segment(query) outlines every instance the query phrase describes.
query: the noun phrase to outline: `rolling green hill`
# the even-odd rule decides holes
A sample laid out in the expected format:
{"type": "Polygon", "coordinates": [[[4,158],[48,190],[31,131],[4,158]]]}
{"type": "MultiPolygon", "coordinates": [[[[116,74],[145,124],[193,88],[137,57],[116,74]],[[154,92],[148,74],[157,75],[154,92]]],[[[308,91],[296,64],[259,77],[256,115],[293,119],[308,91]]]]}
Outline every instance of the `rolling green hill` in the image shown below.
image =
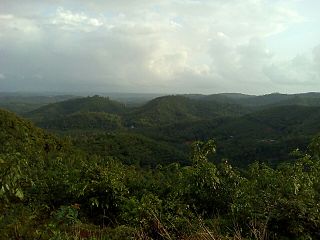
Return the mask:
{"type": "Polygon", "coordinates": [[[275,138],[279,138],[292,135],[314,135],[320,132],[320,107],[292,106],[280,106],[258,111],[238,117],[226,117],[209,120],[205,120],[184,122],[180,122],[175,124],[159,127],[155,132],[163,134],[172,138],[188,140],[193,140],[195,136],[203,139],[220,136],[225,138],[236,137],[246,138],[259,140],[275,138]]]}
{"type": "MultiPolygon", "coordinates": [[[[317,105],[319,94],[315,93],[293,95],[273,94],[261,96],[252,96],[240,94],[219,94],[207,96],[197,95],[192,97],[177,95],[156,98],[141,107],[131,108],[126,108],[121,104],[102,97],[97,96],[65,101],[60,103],[48,105],[30,113],[30,117],[41,127],[52,130],[58,133],[69,134],[76,136],[80,134],[91,135],[125,130],[138,133],[155,140],[170,143],[176,149],[188,149],[188,144],[196,140],[207,140],[213,138],[217,140],[219,147],[218,158],[227,158],[239,165],[244,166],[256,160],[269,162],[271,163],[285,161],[290,158],[290,152],[298,147],[304,149],[311,138],[320,132],[320,109],[317,105]],[[243,106],[236,105],[235,102],[247,105],[243,106]]],[[[121,137],[126,142],[127,138],[121,137]]]]}
{"type": "Polygon", "coordinates": [[[158,164],[165,165],[175,162],[184,163],[188,162],[188,157],[187,153],[176,148],[165,142],[151,139],[143,135],[125,132],[116,132],[118,133],[107,134],[87,135],[83,135],[80,137],[75,138],[75,145],[80,148],[89,153],[99,155],[102,157],[112,156],[118,158],[123,163],[143,167],[156,167],[158,164]]]}
{"type": "Polygon", "coordinates": [[[309,106],[320,106],[320,95],[314,94],[307,94],[303,95],[296,95],[293,97],[286,100],[281,101],[274,104],[272,105],[277,106],[286,106],[290,105],[309,106]]]}
{"type": "Polygon", "coordinates": [[[155,139],[158,139],[176,144],[188,144],[196,140],[201,140],[216,139],[218,146],[218,150],[217,159],[227,158],[233,163],[239,166],[245,166],[257,160],[276,164],[290,159],[290,153],[297,148],[305,149],[312,138],[320,132],[320,107],[293,106],[282,106],[265,109],[238,117],[224,117],[212,119],[187,121],[156,127],[153,129],[145,129],[139,130],[144,134],[155,139]]]}
{"type": "Polygon", "coordinates": [[[297,106],[294,105],[290,106],[286,106],[274,107],[248,114],[220,128],[219,132],[225,132],[231,135],[240,135],[244,137],[256,137],[254,138],[273,137],[278,138],[284,135],[295,135],[299,134],[310,135],[314,134],[320,131],[320,111],[320,107],[315,107],[297,106]]]}
{"type": "Polygon", "coordinates": [[[119,116],[115,114],[111,114],[104,112],[77,112],[68,115],[64,117],[58,117],[54,119],[39,122],[38,125],[39,126],[46,129],[64,131],[75,130],[73,131],[82,130],[92,131],[95,130],[103,130],[108,131],[117,130],[122,128],[122,121],[119,116]]]}
{"type": "MultiPolygon", "coordinates": [[[[200,97],[198,97],[199,100],[206,101],[214,101],[222,103],[234,104],[238,104],[238,102],[239,100],[241,104],[243,100],[244,101],[248,101],[256,96],[237,93],[221,93],[219,94],[203,95],[200,97]]],[[[193,98],[192,96],[189,97],[193,98]]]]}
{"type": "Polygon", "coordinates": [[[31,119],[36,122],[41,122],[59,118],[66,117],[65,116],[79,112],[104,112],[114,114],[118,113],[122,113],[126,110],[124,104],[117,102],[113,101],[108,98],[95,95],[96,96],[90,97],[73,99],[52,104],[47,105],[42,107],[38,109],[25,114],[25,116],[31,119]]]}
{"type": "Polygon", "coordinates": [[[210,238],[224,239],[228,237],[245,239],[267,235],[274,239],[318,239],[320,219],[319,210],[320,137],[314,139],[307,151],[296,151],[294,155],[288,154],[297,147],[306,147],[311,137],[320,131],[320,108],[294,105],[269,108],[243,115],[239,115],[227,108],[220,108],[222,104],[211,105],[210,101],[190,100],[180,96],[156,99],[142,108],[137,108],[128,113],[122,112],[123,117],[136,117],[137,122],[145,116],[149,127],[128,128],[110,133],[95,131],[94,127],[107,128],[121,121],[121,117],[115,113],[82,111],[80,107],[70,106],[64,118],[58,110],[47,123],[49,128],[82,130],[87,129],[88,133],[79,132],[68,144],[36,127],[32,123],[4,110],[0,110],[0,219],[1,239],[88,239],[92,237],[102,239],[154,239],[187,239],[210,238]],[[276,165],[282,162],[280,166],[268,166],[265,162],[276,165]],[[230,162],[243,169],[239,171],[230,162]]]}
{"type": "Polygon", "coordinates": [[[0,93],[0,107],[19,114],[23,114],[32,111],[41,107],[49,104],[67,100],[69,99],[76,98],[76,96],[70,95],[62,95],[48,96],[32,95],[20,94],[18,93],[14,94],[10,94],[0,93]]]}
{"type": "Polygon", "coordinates": [[[194,113],[196,111],[196,107],[193,101],[187,98],[180,96],[167,96],[165,97],[160,97],[152,100],[143,106],[136,109],[127,115],[128,121],[135,125],[142,126],[150,126],[169,123],[176,122],[186,119],[199,119],[194,113]]]}
{"type": "Polygon", "coordinates": [[[58,150],[62,148],[64,144],[57,138],[47,133],[43,130],[36,127],[29,121],[21,118],[12,113],[5,110],[0,109],[0,153],[12,152],[16,152],[23,155],[45,154],[51,151],[58,150]]]}
{"type": "Polygon", "coordinates": [[[246,109],[235,104],[224,103],[212,101],[205,101],[192,99],[182,96],[166,96],[153,99],[143,106],[134,108],[127,108],[122,104],[103,97],[96,96],[84,98],[74,99],[44,106],[34,111],[29,112],[25,116],[34,121],[38,126],[46,128],[58,130],[79,129],[114,129],[117,125],[120,129],[122,121],[126,127],[148,127],[176,123],[182,121],[190,121],[206,119],[210,119],[223,116],[239,116],[244,113],[248,112],[246,109]]]}
{"type": "Polygon", "coordinates": [[[291,94],[285,94],[275,93],[258,96],[233,93],[219,94],[215,94],[204,96],[201,99],[204,101],[213,101],[211,100],[228,103],[238,104],[244,107],[257,108],[263,108],[275,106],[299,105],[306,106],[320,106],[320,93],[316,93],[310,92],[311,93],[291,94]]]}
{"type": "Polygon", "coordinates": [[[205,101],[192,99],[179,95],[174,96],[170,96],[160,97],[153,100],[149,102],[145,105],[141,107],[136,109],[126,116],[126,118],[130,124],[141,126],[156,126],[175,123],[182,121],[192,121],[206,119],[210,119],[223,116],[239,116],[245,112],[245,109],[237,105],[233,104],[223,103],[212,101],[205,101]]]}

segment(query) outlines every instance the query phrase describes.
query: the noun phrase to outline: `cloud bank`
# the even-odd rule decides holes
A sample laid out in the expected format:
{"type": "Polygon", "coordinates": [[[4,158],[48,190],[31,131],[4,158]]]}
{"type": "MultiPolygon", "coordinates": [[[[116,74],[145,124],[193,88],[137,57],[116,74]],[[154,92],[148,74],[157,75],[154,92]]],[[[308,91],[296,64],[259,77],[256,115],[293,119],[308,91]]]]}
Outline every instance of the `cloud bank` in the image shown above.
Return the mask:
{"type": "MultiPolygon", "coordinates": [[[[263,93],[278,91],[287,92],[320,91],[320,38],[318,46],[305,46],[301,48],[282,40],[294,29],[316,26],[319,19],[308,15],[308,11],[318,5],[315,0],[308,1],[308,8],[301,11],[299,7],[302,2],[295,0],[223,0],[157,0],[153,1],[139,0],[123,0],[102,2],[78,0],[38,1],[33,0],[17,1],[3,0],[0,9],[0,91],[26,90],[31,91],[95,91],[106,92],[117,91],[128,92],[205,93],[228,92],[263,93]],[[292,50],[290,56],[272,49],[270,39],[292,50]]],[[[311,31],[320,31],[315,27],[311,31]]]]}

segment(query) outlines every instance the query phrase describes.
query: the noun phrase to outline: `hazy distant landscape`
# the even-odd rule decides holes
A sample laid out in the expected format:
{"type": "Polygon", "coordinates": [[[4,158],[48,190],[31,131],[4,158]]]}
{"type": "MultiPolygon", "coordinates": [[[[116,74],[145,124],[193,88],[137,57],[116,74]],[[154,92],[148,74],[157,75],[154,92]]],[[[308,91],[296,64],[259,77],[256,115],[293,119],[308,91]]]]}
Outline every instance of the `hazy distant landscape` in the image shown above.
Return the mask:
{"type": "MultiPolygon", "coordinates": [[[[155,94],[118,94],[108,94],[113,98],[96,95],[89,97],[84,97],[73,95],[63,95],[39,96],[35,94],[24,96],[20,94],[2,95],[3,100],[0,104],[3,108],[14,111],[23,117],[31,120],[38,126],[60,135],[71,135],[77,137],[83,134],[104,134],[110,132],[114,134],[110,139],[116,138],[118,133],[122,136],[144,137],[148,141],[160,141],[165,145],[174,149],[175,156],[169,156],[184,163],[188,161],[188,155],[184,151],[189,148],[187,144],[198,140],[203,141],[213,139],[217,140],[218,150],[216,156],[210,160],[220,161],[225,158],[234,165],[245,167],[250,163],[257,161],[267,163],[275,166],[291,160],[291,152],[297,148],[305,150],[311,140],[320,130],[320,93],[284,94],[275,93],[261,96],[230,93],[206,95],[196,94],[172,95],[159,97],[155,94]],[[30,104],[28,109],[23,103],[30,104]]],[[[161,160],[157,160],[156,156],[152,156],[151,166],[162,164],[161,160]]],[[[138,161],[149,161],[144,158],[138,161]]],[[[128,158],[133,157],[130,153],[128,158]]],[[[90,146],[86,149],[90,151],[90,146]]],[[[164,161],[172,162],[168,159],[164,161]]]]}

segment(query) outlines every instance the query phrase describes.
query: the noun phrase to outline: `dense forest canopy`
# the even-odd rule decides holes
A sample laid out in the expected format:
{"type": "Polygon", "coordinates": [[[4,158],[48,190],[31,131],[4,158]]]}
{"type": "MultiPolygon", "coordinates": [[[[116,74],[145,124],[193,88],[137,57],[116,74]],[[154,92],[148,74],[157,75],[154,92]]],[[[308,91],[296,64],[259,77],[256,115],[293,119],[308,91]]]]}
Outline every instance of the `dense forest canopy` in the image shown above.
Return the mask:
{"type": "Polygon", "coordinates": [[[305,150],[309,142],[320,130],[320,95],[316,93],[307,93],[294,95],[272,94],[260,96],[237,94],[193,95],[175,95],[159,97],[147,102],[143,105],[134,107],[115,101],[107,97],[95,96],[74,99],[51,104],[22,115],[35,122],[38,126],[60,134],[73,135],[107,132],[121,132],[125,134],[137,134],[153,140],[167,143],[179,151],[188,151],[189,143],[199,139],[203,141],[213,138],[217,140],[218,148],[217,155],[210,160],[227,158],[232,164],[242,167],[256,161],[266,162],[272,165],[291,160],[290,153],[297,148],[305,150]]]}
{"type": "Polygon", "coordinates": [[[2,239],[316,239],[320,237],[319,191],[320,181],[320,141],[317,135],[320,131],[320,107],[317,103],[319,94],[285,95],[269,95],[260,97],[268,100],[263,104],[254,99],[259,97],[237,94],[166,96],[154,99],[140,106],[130,107],[106,97],[97,96],[71,99],[48,104],[19,116],[6,110],[0,110],[0,226],[2,239]]]}

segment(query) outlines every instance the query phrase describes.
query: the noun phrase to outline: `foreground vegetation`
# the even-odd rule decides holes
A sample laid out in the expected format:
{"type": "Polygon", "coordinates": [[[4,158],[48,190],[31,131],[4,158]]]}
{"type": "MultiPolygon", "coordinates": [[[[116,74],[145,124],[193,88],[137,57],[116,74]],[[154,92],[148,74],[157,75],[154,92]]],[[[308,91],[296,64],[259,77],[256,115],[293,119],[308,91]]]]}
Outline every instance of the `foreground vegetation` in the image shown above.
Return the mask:
{"type": "MultiPolygon", "coordinates": [[[[221,159],[215,163],[208,161],[216,152],[216,142],[212,140],[204,142],[196,141],[192,142],[189,160],[181,163],[160,161],[156,166],[144,167],[139,164],[144,157],[135,152],[135,163],[125,161],[126,154],[102,149],[100,145],[96,146],[98,154],[81,145],[84,140],[75,145],[69,138],[59,138],[47,133],[9,112],[0,109],[0,239],[318,239],[320,235],[320,200],[320,138],[314,138],[305,152],[297,150],[292,153],[291,162],[281,164],[274,169],[263,163],[253,163],[245,170],[237,170],[225,160],[221,159]]],[[[141,153],[155,151],[150,145],[155,143],[133,134],[130,140],[134,139],[136,147],[143,143],[141,153]]],[[[101,137],[109,143],[110,149],[114,149],[117,141],[113,135],[101,137]]]]}

